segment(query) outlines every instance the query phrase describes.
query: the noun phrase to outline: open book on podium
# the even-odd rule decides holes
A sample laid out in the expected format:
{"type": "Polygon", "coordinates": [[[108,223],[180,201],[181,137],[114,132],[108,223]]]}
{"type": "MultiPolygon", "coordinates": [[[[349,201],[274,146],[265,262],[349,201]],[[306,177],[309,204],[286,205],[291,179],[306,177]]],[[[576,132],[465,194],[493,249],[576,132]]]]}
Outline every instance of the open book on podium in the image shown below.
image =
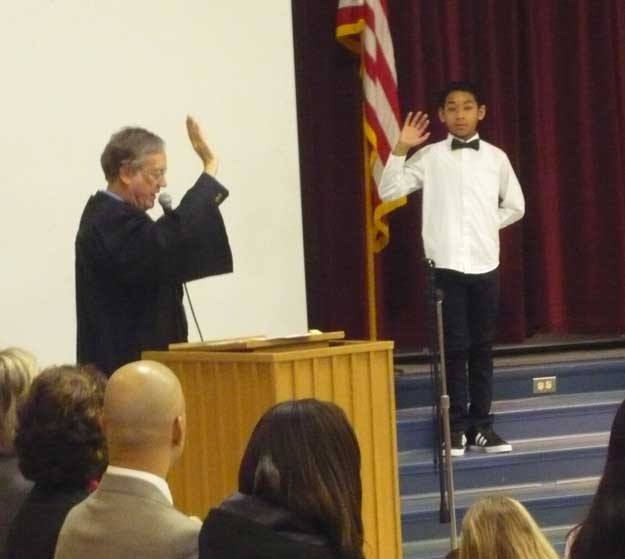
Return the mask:
{"type": "Polygon", "coordinates": [[[142,358],[163,362],[174,371],[182,384],[187,406],[187,441],[185,451],[173,468],[168,479],[177,507],[187,513],[204,518],[209,509],[237,490],[238,467],[251,432],[263,413],[279,402],[292,399],[315,398],[336,403],[343,409],[354,428],[361,448],[361,474],[363,485],[363,521],[365,529],[366,555],[368,559],[401,557],[401,544],[392,341],[347,340],[343,332],[311,332],[281,337],[251,336],[194,343],[172,344],[168,351],[145,351],[142,358]]]}

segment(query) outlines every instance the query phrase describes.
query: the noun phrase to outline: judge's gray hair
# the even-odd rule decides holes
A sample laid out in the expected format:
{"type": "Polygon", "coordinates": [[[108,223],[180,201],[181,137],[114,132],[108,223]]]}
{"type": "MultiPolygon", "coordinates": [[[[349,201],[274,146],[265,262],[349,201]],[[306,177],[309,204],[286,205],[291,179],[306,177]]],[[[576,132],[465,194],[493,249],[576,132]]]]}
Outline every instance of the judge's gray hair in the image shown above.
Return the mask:
{"type": "Polygon", "coordinates": [[[165,143],[159,136],[143,128],[137,127],[125,127],[112,135],[101,156],[101,164],[106,180],[110,183],[118,178],[121,165],[130,165],[136,169],[140,168],[145,157],[150,154],[164,152],[165,143]]]}

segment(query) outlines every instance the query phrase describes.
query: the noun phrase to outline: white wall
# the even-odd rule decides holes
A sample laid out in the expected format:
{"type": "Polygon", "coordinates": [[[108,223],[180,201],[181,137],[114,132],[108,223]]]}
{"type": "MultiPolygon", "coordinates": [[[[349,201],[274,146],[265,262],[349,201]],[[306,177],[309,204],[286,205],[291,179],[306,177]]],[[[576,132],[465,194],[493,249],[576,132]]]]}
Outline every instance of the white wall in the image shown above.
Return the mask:
{"type": "MultiPolygon", "coordinates": [[[[0,182],[2,209],[0,215],[0,348],[18,344],[35,352],[43,364],[75,360],[74,266],[73,241],[81,211],[89,195],[105,185],[98,158],[111,133],[125,125],[142,125],[158,133],[167,141],[169,193],[178,201],[202,167],[187,141],[184,120],[188,112],[200,121],[221,162],[218,177],[230,190],[230,197],[222,207],[233,249],[235,273],[189,284],[205,339],[263,333],[275,335],[305,331],[306,319],[290,0],[224,2],[216,0],[0,0],[0,182]]],[[[189,314],[191,340],[198,339],[189,314]]]]}

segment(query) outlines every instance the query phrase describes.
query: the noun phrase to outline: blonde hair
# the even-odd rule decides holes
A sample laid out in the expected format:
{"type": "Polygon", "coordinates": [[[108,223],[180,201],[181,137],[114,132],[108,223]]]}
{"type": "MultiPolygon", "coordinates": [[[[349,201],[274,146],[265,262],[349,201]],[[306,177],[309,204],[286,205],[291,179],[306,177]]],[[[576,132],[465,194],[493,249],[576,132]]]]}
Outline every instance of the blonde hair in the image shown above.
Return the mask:
{"type": "Polygon", "coordinates": [[[557,554],[523,505],[514,499],[503,496],[489,496],[472,505],[463,519],[459,558],[464,559],[559,559],[557,554]]]}
{"type": "Polygon", "coordinates": [[[28,351],[14,347],[0,351],[0,451],[12,452],[17,419],[17,409],[24,400],[33,379],[38,372],[38,367],[35,357],[28,351]]]}

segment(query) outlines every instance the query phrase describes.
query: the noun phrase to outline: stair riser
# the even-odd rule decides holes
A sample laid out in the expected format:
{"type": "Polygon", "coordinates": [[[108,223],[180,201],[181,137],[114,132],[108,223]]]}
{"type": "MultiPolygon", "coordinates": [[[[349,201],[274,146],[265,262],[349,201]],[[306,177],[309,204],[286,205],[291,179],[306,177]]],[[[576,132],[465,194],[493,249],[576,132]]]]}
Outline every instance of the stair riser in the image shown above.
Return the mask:
{"type": "MultiPolygon", "coordinates": [[[[579,434],[603,431],[609,431],[617,409],[618,404],[606,404],[575,408],[523,410],[522,412],[502,413],[496,415],[496,430],[505,440],[516,440],[529,439],[535,437],[551,437],[572,434],[579,434]]],[[[411,421],[400,421],[397,426],[398,446],[400,451],[415,449],[425,449],[433,447],[433,433],[431,417],[421,417],[411,421]]]]}
{"type": "MultiPolygon", "coordinates": [[[[548,456],[540,455],[516,458],[511,453],[508,460],[503,456],[460,466],[461,458],[457,460],[454,469],[454,484],[457,490],[474,489],[482,487],[497,487],[582,478],[601,475],[605,462],[606,450],[602,448],[558,452],[548,456]]],[[[439,488],[438,474],[430,463],[400,467],[400,494],[405,495],[420,495],[437,492],[439,488]]]]}
{"type": "MultiPolygon", "coordinates": [[[[602,361],[557,364],[549,364],[542,366],[503,368],[495,371],[494,396],[495,400],[503,400],[533,397],[533,386],[532,381],[533,377],[557,376],[557,393],[568,394],[625,389],[625,362],[621,360],[606,360],[602,361]]],[[[433,397],[429,375],[414,375],[416,376],[398,377],[396,383],[396,404],[398,409],[427,406],[431,405],[433,397]]]]}

